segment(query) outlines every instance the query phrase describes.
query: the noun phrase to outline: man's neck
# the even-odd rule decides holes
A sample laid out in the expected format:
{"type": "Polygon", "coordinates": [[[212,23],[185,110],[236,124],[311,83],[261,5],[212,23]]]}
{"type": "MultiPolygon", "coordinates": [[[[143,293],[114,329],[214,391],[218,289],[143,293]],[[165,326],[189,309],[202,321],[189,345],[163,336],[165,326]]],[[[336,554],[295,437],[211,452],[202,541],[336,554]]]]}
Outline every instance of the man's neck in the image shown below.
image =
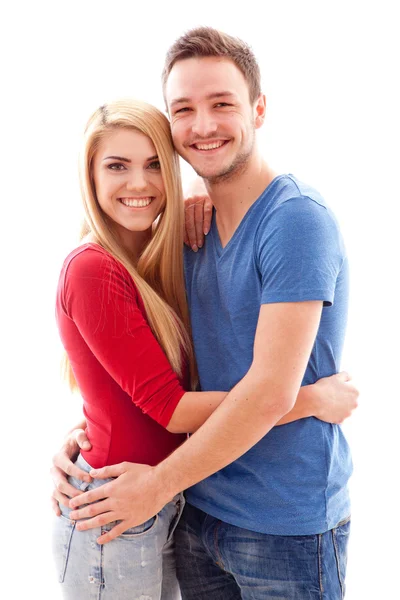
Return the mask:
{"type": "Polygon", "coordinates": [[[216,223],[223,248],[229,241],[243,218],[251,206],[259,197],[266,188],[277,175],[260,156],[254,156],[246,166],[246,169],[237,175],[233,174],[229,179],[214,183],[205,180],[205,184],[213,204],[216,210],[216,223]]]}

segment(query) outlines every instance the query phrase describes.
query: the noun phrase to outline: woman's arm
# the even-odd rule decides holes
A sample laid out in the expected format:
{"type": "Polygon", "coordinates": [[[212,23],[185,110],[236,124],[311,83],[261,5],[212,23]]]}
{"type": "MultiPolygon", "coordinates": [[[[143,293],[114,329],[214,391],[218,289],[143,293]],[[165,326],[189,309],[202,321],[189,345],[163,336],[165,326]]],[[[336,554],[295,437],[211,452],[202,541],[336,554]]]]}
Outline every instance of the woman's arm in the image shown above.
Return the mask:
{"type": "Polygon", "coordinates": [[[69,263],[57,297],[57,316],[62,341],[69,350],[68,357],[83,396],[94,393],[92,374],[86,367],[76,341],[81,338],[85,341],[87,350],[141,411],[165,427],[168,423],[179,401],[185,392],[176,373],[172,369],[163,350],[154,335],[147,320],[140,297],[128,272],[108,254],[99,247],[90,247],[75,255],[69,263]]]}
{"type": "MultiPolygon", "coordinates": [[[[294,408],[280,420],[276,425],[282,425],[307,417],[315,417],[327,422],[336,423],[342,423],[344,419],[348,418],[357,406],[358,390],[351,382],[351,378],[345,371],[330,377],[320,379],[315,384],[301,387],[294,408]]],[[[53,509],[56,515],[60,514],[59,503],[69,506],[69,498],[81,493],[67,482],[67,474],[72,475],[82,480],[86,480],[90,476],[76,467],[73,462],[80,449],[90,450],[90,443],[85,433],[86,424],[84,420],[69,432],[59,452],[54,455],[51,472],[54,484],[54,488],[51,501],[53,509]]],[[[199,428],[226,397],[227,392],[189,392],[183,395],[172,416],[167,429],[173,433],[194,432],[199,428]]]]}
{"type": "Polygon", "coordinates": [[[282,425],[307,417],[314,417],[326,422],[340,424],[351,415],[352,411],[358,406],[357,401],[359,394],[358,389],[352,384],[350,375],[346,372],[339,373],[319,380],[314,384],[301,387],[295,404],[292,410],[279,421],[276,425],[282,425]]]}
{"type": "MultiPolygon", "coordinates": [[[[345,371],[332,376],[321,379],[314,384],[301,387],[293,409],[280,420],[276,425],[283,425],[307,417],[314,417],[327,422],[339,424],[347,418],[357,406],[358,390],[351,382],[351,378],[345,371]]],[[[172,416],[167,428],[171,432],[175,433],[194,432],[203,424],[225,398],[228,392],[188,392],[183,395],[172,416]]]]}

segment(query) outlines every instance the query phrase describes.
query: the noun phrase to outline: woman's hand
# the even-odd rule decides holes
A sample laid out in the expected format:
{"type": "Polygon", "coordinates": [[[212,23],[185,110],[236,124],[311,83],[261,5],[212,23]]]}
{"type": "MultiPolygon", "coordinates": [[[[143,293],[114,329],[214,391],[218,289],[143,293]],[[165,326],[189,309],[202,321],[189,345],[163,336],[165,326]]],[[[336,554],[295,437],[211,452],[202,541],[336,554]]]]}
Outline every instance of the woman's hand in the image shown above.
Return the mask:
{"type": "Polygon", "coordinates": [[[319,380],[314,384],[308,387],[307,393],[309,394],[313,407],[312,415],[321,420],[332,423],[340,424],[351,415],[353,411],[358,405],[359,392],[355,385],[351,382],[351,376],[345,371],[319,380]]]}
{"type": "Polygon", "coordinates": [[[92,480],[88,473],[75,466],[74,463],[81,449],[90,451],[91,445],[84,430],[77,428],[70,432],[66,438],[62,447],[53,457],[53,466],[50,471],[55,486],[52,494],[51,501],[52,507],[56,515],[60,516],[61,512],[58,504],[60,503],[68,508],[70,498],[74,497],[80,494],[81,492],[68,483],[67,477],[70,475],[84,481],[91,482],[92,480]]]}
{"type": "Polygon", "coordinates": [[[202,178],[198,178],[190,185],[184,201],[185,215],[185,244],[191,247],[193,251],[197,252],[203,245],[204,241],[204,235],[207,235],[211,225],[212,213],[212,204],[202,178]]]}

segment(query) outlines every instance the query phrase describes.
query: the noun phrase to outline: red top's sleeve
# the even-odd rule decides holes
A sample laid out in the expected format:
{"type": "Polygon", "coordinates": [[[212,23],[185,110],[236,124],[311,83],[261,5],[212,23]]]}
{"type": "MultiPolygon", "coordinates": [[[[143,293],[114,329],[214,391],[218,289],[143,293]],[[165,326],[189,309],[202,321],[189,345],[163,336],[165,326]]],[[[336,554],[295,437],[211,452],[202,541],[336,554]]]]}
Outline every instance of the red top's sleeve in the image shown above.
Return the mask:
{"type": "Polygon", "coordinates": [[[185,392],[146,320],[141,299],[131,277],[124,267],[101,249],[87,248],[72,258],[66,268],[61,297],[62,309],[74,323],[93,354],[111,376],[132,399],[137,406],[162,426],[167,426],[178,403],[185,392]]]}

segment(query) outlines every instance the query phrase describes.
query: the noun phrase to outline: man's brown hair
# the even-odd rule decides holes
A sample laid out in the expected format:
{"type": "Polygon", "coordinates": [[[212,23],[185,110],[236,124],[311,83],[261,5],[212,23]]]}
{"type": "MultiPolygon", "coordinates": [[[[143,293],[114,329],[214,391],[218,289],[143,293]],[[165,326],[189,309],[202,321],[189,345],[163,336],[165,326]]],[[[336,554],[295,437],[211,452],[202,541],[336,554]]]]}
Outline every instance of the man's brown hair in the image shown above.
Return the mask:
{"type": "Polygon", "coordinates": [[[252,103],[256,101],[261,92],[260,75],[260,70],[254,54],[249,46],[241,40],[210,27],[200,27],[188,31],[174,42],[168,51],[166,57],[162,77],[162,83],[165,98],[165,89],[168,77],[175,63],[181,60],[190,58],[215,57],[228,58],[237,66],[244,76],[248,85],[249,90],[250,102],[252,103]]]}

